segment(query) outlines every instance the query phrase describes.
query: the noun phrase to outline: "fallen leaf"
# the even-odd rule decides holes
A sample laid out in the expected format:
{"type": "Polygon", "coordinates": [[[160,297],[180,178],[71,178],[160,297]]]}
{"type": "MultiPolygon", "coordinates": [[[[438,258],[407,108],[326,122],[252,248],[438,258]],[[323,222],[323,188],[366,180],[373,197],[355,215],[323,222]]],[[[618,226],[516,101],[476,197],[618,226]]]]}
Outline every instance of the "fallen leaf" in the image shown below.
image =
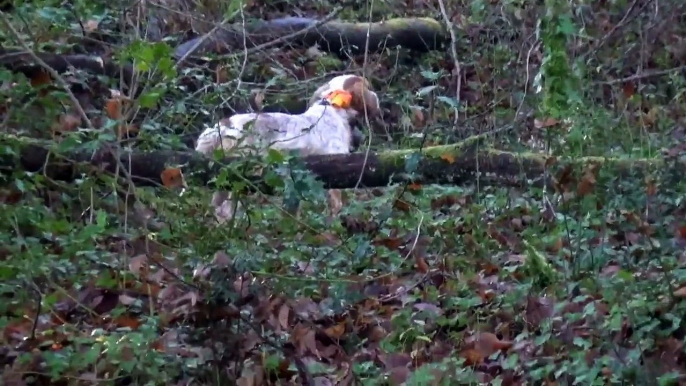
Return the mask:
{"type": "Polygon", "coordinates": [[[684,286],[677,290],[673,293],[674,297],[685,299],[686,297],[686,286],[684,286]]]}
{"type": "Polygon", "coordinates": [[[53,132],[57,134],[60,133],[72,132],[76,130],[81,123],[81,116],[74,114],[61,114],[57,122],[53,126],[53,132]]]}
{"type": "Polygon", "coordinates": [[[132,273],[136,275],[140,275],[141,269],[147,262],[147,255],[145,254],[141,254],[136,256],[132,257],[129,263],[129,269],[132,273]]]}
{"type": "Polygon", "coordinates": [[[261,111],[264,105],[264,101],[265,95],[263,91],[258,89],[255,89],[251,91],[249,101],[250,106],[256,111],[261,111]]]}
{"type": "Polygon", "coordinates": [[[411,192],[416,192],[421,191],[423,185],[415,183],[412,183],[407,186],[407,190],[411,192]]]}
{"type": "Polygon", "coordinates": [[[455,158],[453,155],[449,154],[446,153],[446,154],[441,155],[440,158],[445,161],[451,164],[455,162],[455,158]]]}
{"type": "Polygon", "coordinates": [[[122,118],[122,102],[121,98],[112,98],[107,100],[105,104],[105,111],[108,118],[116,120],[122,118]]]}
{"type": "Polygon", "coordinates": [[[677,233],[680,238],[685,239],[686,239],[686,225],[682,225],[677,229],[677,233]]]}
{"type": "Polygon", "coordinates": [[[540,129],[550,127],[557,125],[559,121],[553,118],[547,118],[543,119],[535,119],[534,122],[534,126],[536,129],[540,129]]]}
{"type": "Polygon", "coordinates": [[[474,365],[482,363],[485,358],[487,358],[498,351],[509,349],[513,345],[513,341],[500,340],[495,334],[486,332],[487,333],[478,333],[470,337],[465,340],[466,347],[460,354],[466,361],[467,365],[474,365]]]}
{"type": "Polygon", "coordinates": [[[121,315],[113,319],[112,323],[117,326],[120,327],[127,327],[134,330],[138,328],[142,323],[137,319],[125,315],[121,315]]]}
{"type": "Polygon", "coordinates": [[[421,107],[415,106],[411,106],[410,110],[412,114],[411,118],[412,124],[415,129],[423,127],[426,121],[425,115],[422,111],[421,107]]]}
{"type": "Polygon", "coordinates": [[[582,197],[590,193],[595,185],[597,181],[594,172],[595,168],[592,166],[584,172],[584,173],[577,187],[577,195],[582,197]]]}
{"type": "Polygon", "coordinates": [[[400,199],[396,199],[393,204],[393,208],[397,209],[404,212],[409,212],[410,210],[410,204],[405,201],[400,199]]]}
{"type": "Polygon", "coordinates": [[[291,339],[297,348],[299,354],[303,356],[311,353],[318,357],[320,356],[316,346],[316,336],[315,331],[301,324],[298,324],[291,335],[291,339]]]}
{"type": "Polygon", "coordinates": [[[342,337],[345,332],[346,328],[345,321],[325,329],[324,331],[326,335],[333,339],[338,340],[342,337]]]}
{"type": "Polygon", "coordinates": [[[290,308],[287,304],[283,304],[280,308],[278,315],[279,324],[282,329],[287,331],[289,327],[289,322],[290,308]]]}
{"type": "Polygon", "coordinates": [[[655,181],[648,177],[646,177],[646,192],[648,196],[654,196],[657,192],[657,187],[655,183],[655,181]]]}
{"type": "Polygon", "coordinates": [[[228,82],[229,78],[229,74],[228,70],[226,66],[218,66],[216,70],[216,82],[220,84],[228,82]]]}
{"type": "Polygon", "coordinates": [[[379,246],[383,246],[389,249],[390,250],[397,250],[402,244],[403,246],[403,239],[398,237],[387,237],[389,238],[378,239],[373,242],[373,244],[379,246]]]}
{"type": "Polygon", "coordinates": [[[430,268],[427,262],[423,257],[415,255],[415,262],[417,271],[423,274],[425,274],[429,272],[430,268]]]}
{"type": "Polygon", "coordinates": [[[163,185],[168,188],[184,187],[186,186],[184,178],[181,169],[177,168],[166,168],[161,174],[161,180],[163,185]]]}
{"type": "Polygon", "coordinates": [[[52,83],[52,79],[51,77],[47,72],[43,71],[38,71],[31,75],[30,82],[31,86],[36,87],[38,87],[48,85],[52,83]]]}
{"type": "Polygon", "coordinates": [[[138,133],[139,130],[137,126],[132,124],[126,124],[122,123],[118,128],[118,139],[127,138],[134,134],[138,133]]]}
{"type": "Polygon", "coordinates": [[[624,95],[627,99],[632,97],[635,94],[636,90],[636,86],[634,82],[627,82],[623,84],[622,90],[624,95]]]}
{"type": "Polygon", "coordinates": [[[460,356],[465,359],[465,365],[470,366],[474,366],[479,364],[483,362],[484,358],[482,354],[479,350],[473,349],[467,349],[460,352],[460,356]]]}

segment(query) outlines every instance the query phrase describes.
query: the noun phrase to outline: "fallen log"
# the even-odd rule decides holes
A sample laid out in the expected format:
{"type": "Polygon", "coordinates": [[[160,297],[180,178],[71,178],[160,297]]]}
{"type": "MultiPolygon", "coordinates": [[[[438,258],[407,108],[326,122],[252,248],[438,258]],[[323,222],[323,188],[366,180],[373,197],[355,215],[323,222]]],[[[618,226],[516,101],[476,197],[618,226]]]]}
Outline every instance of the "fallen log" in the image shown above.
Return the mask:
{"type": "MultiPolygon", "coordinates": [[[[555,160],[547,155],[532,153],[511,153],[486,147],[483,142],[485,136],[474,136],[458,144],[430,147],[420,150],[401,150],[367,154],[355,153],[343,155],[311,156],[303,158],[304,165],[320,179],[326,188],[384,187],[390,184],[411,181],[422,184],[435,184],[468,185],[474,183],[479,175],[480,184],[502,186],[551,186],[550,178],[544,178],[548,169],[565,165],[583,166],[593,164],[614,169],[617,177],[633,171],[644,173],[655,167],[664,166],[665,161],[658,159],[626,159],[591,157],[563,160],[555,160]],[[407,173],[407,162],[417,164],[412,176],[407,173]]],[[[44,173],[51,178],[58,180],[73,180],[80,177],[84,170],[84,166],[113,173],[117,171],[117,161],[110,152],[75,152],[62,157],[49,151],[48,147],[3,135],[0,140],[0,147],[15,149],[15,156],[5,152],[0,156],[0,174],[7,176],[19,168],[27,171],[44,173]]],[[[229,157],[219,162],[212,162],[204,156],[195,152],[153,151],[149,152],[123,151],[120,156],[121,163],[129,168],[129,174],[138,186],[158,186],[162,183],[161,174],[170,167],[180,167],[190,185],[207,185],[211,179],[219,173],[221,165],[245,161],[241,158],[229,157]]],[[[261,183],[260,187],[268,191],[267,186],[261,183]]],[[[239,178],[229,177],[234,182],[239,178]]]]}
{"type": "MultiPolygon", "coordinates": [[[[121,76],[126,84],[132,80],[134,72],[133,66],[129,65],[121,66],[106,58],[94,55],[66,54],[57,54],[45,52],[35,52],[35,55],[39,58],[46,64],[60,74],[68,72],[73,68],[86,71],[93,74],[100,75],[104,75],[114,79],[119,79],[121,76]]],[[[24,73],[28,78],[33,78],[38,71],[44,71],[29,52],[19,49],[10,49],[0,48],[0,66],[7,68],[11,71],[24,73]]]]}
{"type": "Polygon", "coordinates": [[[244,48],[251,49],[267,44],[271,47],[281,47],[289,45],[308,47],[318,45],[321,50],[337,54],[344,50],[354,54],[363,53],[368,45],[369,52],[379,52],[386,48],[400,47],[417,52],[424,52],[441,49],[448,38],[442,23],[430,18],[399,18],[373,23],[359,23],[339,21],[332,21],[319,25],[316,19],[296,17],[287,17],[266,21],[260,21],[245,25],[227,25],[210,32],[209,36],[204,35],[187,41],[176,48],[175,55],[177,59],[187,56],[190,51],[192,55],[240,53],[244,48]],[[369,41],[367,46],[367,33],[369,29],[369,41]]]}

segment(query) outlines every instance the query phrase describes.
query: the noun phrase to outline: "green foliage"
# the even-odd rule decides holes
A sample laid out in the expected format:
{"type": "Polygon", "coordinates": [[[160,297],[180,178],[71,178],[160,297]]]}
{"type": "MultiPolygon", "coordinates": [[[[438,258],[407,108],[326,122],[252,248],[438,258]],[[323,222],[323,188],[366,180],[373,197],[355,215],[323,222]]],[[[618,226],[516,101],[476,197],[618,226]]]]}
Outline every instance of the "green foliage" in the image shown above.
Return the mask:
{"type": "MultiPolygon", "coordinates": [[[[173,56],[174,36],[153,43],[142,38],[152,15],[130,11],[127,4],[78,1],[68,4],[45,0],[19,4],[6,17],[19,33],[17,37],[2,28],[0,37],[11,48],[22,40],[32,49],[71,53],[95,50],[85,43],[97,39],[117,64],[134,64],[136,93],[128,116],[104,118],[103,126],[91,131],[84,122],[56,136],[53,125],[72,108],[69,94],[52,83],[34,88],[35,78],[0,68],[1,159],[18,157],[27,142],[47,143],[54,159],[74,151],[135,150],[188,150],[184,138],[196,136],[202,125],[224,117],[230,107],[248,105],[249,91],[262,92],[266,104],[306,99],[330,72],[366,69],[388,108],[389,144],[372,131],[372,150],[453,143],[473,134],[501,130],[487,139],[492,148],[543,151],[561,160],[586,155],[611,155],[628,159],[658,157],[664,148],[672,156],[648,176],[608,167],[566,170],[563,161],[549,165],[553,189],[536,186],[501,187],[482,174],[471,186],[421,186],[419,151],[407,151],[403,173],[417,184],[346,191],[347,201],[340,218],[326,216],[326,191],[297,155],[271,151],[224,165],[206,188],[181,164],[188,186],[182,193],[170,187],[144,187],[85,166],[72,182],[54,181],[42,172],[2,169],[0,190],[0,355],[7,384],[18,374],[28,383],[88,382],[142,384],[265,384],[264,379],[298,382],[304,368],[320,382],[354,380],[368,385],[501,384],[674,384],[683,379],[686,283],[684,193],[679,145],[683,140],[684,79],[679,72],[681,40],[661,37],[684,35],[675,18],[664,22],[670,29],[656,37],[646,32],[655,22],[644,9],[626,18],[628,3],[586,4],[555,0],[537,4],[517,0],[445,3],[459,38],[460,94],[453,59],[440,52],[412,55],[390,46],[362,64],[321,51],[279,47],[242,57],[240,50],[206,63],[178,66],[173,56]],[[212,190],[231,190],[244,211],[231,222],[217,226],[209,203],[212,190]],[[137,125],[136,139],[117,140],[123,123],[137,125]],[[287,212],[299,204],[298,218],[287,212]],[[259,192],[255,175],[268,191],[259,192]],[[666,76],[642,76],[652,71],[666,76]]],[[[254,3],[201,1],[192,12],[171,2],[164,17],[175,35],[226,19],[239,25],[261,15],[278,16],[284,12],[254,3]]],[[[375,16],[441,16],[432,6],[387,0],[346,8],[340,16],[359,21],[375,16]]],[[[70,83],[91,90],[123,87],[119,79],[73,71],[62,75],[70,83]]],[[[112,95],[74,91],[90,117],[101,117],[112,95]]],[[[328,13],[331,3],[318,1],[298,5],[283,3],[288,12],[328,13]]],[[[678,2],[661,2],[659,15],[678,16],[678,2]]],[[[222,163],[219,152],[210,163],[222,163]]]]}

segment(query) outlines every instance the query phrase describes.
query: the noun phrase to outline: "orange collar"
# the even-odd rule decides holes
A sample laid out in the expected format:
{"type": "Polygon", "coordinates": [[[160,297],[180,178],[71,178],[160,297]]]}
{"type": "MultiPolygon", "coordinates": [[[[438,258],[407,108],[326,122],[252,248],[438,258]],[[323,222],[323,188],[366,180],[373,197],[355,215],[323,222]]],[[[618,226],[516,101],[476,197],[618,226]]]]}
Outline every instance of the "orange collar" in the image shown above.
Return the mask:
{"type": "Polygon", "coordinates": [[[326,95],[325,98],[332,106],[340,108],[349,108],[351,104],[352,100],[352,96],[350,92],[344,90],[335,90],[326,95]]]}

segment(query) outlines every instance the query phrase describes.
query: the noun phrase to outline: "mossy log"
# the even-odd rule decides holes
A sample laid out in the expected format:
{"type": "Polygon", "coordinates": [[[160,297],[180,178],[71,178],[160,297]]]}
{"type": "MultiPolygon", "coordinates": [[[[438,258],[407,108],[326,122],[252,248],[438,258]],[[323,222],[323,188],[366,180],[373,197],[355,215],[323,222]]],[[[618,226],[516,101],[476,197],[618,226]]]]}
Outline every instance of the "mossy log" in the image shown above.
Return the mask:
{"type": "Polygon", "coordinates": [[[245,25],[229,25],[218,28],[208,37],[201,36],[190,40],[177,47],[175,54],[177,58],[184,57],[191,49],[193,55],[238,53],[245,48],[250,49],[279,39],[272,47],[283,47],[288,45],[309,47],[317,44],[324,51],[338,54],[344,50],[354,54],[363,53],[367,45],[367,32],[369,31],[369,52],[379,52],[386,48],[402,47],[413,51],[422,52],[441,49],[448,38],[445,29],[439,21],[429,18],[399,18],[373,23],[359,23],[339,21],[330,21],[317,26],[317,19],[294,17],[288,17],[266,21],[260,21],[245,25]],[[296,34],[290,38],[285,37],[292,34],[296,34]]]}
{"type": "MultiPolygon", "coordinates": [[[[324,156],[310,156],[303,159],[305,166],[317,176],[327,188],[381,187],[410,180],[406,170],[407,159],[414,154],[419,154],[417,165],[411,181],[423,184],[469,185],[475,182],[478,175],[481,185],[514,186],[550,185],[550,178],[543,178],[551,168],[569,164],[583,167],[591,163],[612,169],[613,176],[619,177],[629,172],[644,173],[665,165],[665,161],[657,159],[624,159],[593,157],[564,160],[554,160],[548,156],[534,153],[510,153],[486,147],[483,143],[486,137],[476,136],[458,144],[430,147],[420,150],[405,150],[366,154],[362,153],[324,156]]],[[[93,153],[89,152],[71,154],[67,157],[58,157],[42,146],[3,136],[0,145],[14,149],[21,148],[15,156],[5,155],[0,156],[0,172],[6,177],[19,167],[27,171],[44,173],[55,180],[73,180],[89,169],[104,170],[113,173],[117,170],[117,163],[110,152],[93,153]]],[[[143,186],[154,186],[162,183],[161,173],[169,167],[180,167],[190,185],[206,185],[219,172],[221,165],[242,160],[229,157],[220,162],[212,162],[200,153],[164,151],[142,152],[133,151],[121,153],[122,164],[130,166],[130,174],[136,184],[143,186]]],[[[265,186],[256,181],[260,186],[268,191],[265,186]]]]}
{"type": "MultiPolygon", "coordinates": [[[[73,68],[86,71],[93,74],[100,75],[104,75],[114,79],[123,78],[124,82],[128,82],[132,79],[134,72],[133,66],[129,65],[121,66],[104,57],[95,55],[65,54],[57,54],[45,52],[36,52],[36,56],[39,58],[58,73],[65,73],[69,71],[73,68]]],[[[14,72],[21,72],[31,79],[35,78],[39,72],[46,71],[37,63],[32,55],[24,50],[18,49],[10,49],[0,48],[0,66],[8,69],[14,72]]]]}

